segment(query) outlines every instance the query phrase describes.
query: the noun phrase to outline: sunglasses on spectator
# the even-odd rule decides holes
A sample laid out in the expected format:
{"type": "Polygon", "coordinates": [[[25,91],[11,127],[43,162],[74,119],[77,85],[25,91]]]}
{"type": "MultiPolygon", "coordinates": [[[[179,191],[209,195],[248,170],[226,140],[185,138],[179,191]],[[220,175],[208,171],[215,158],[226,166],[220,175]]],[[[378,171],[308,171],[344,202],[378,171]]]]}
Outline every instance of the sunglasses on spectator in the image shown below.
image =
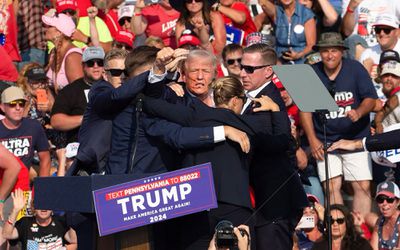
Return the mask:
{"type": "Polygon", "coordinates": [[[125,22],[126,21],[131,22],[131,17],[124,17],[122,18],[118,21],[118,22],[120,26],[124,26],[125,22]]]}
{"type": "Polygon", "coordinates": [[[61,12],[62,13],[67,15],[74,16],[76,13],[76,11],[72,9],[67,9],[61,12]]]}
{"type": "Polygon", "coordinates": [[[22,108],[25,107],[26,101],[24,100],[14,100],[16,101],[12,101],[6,104],[10,107],[13,108],[15,108],[17,105],[22,108]]]}
{"type": "Polygon", "coordinates": [[[344,223],[345,222],[345,218],[344,217],[342,218],[333,219],[331,216],[330,219],[331,225],[332,225],[336,222],[340,225],[344,223]]]}
{"type": "Polygon", "coordinates": [[[90,67],[94,67],[95,63],[96,63],[98,67],[103,67],[104,65],[104,61],[99,59],[92,59],[94,60],[90,60],[86,62],[85,61],[86,66],[90,67]]]}
{"type": "Polygon", "coordinates": [[[45,80],[40,80],[36,81],[32,80],[28,80],[29,84],[33,87],[36,88],[48,85],[48,81],[47,79],[45,80]]]}
{"type": "Polygon", "coordinates": [[[236,62],[235,61],[239,63],[237,64],[241,64],[241,58],[238,58],[234,59],[230,59],[226,60],[226,61],[228,65],[232,65],[236,62]]]}
{"type": "Polygon", "coordinates": [[[374,27],[375,32],[376,34],[380,34],[382,30],[383,31],[385,31],[383,32],[387,35],[390,34],[393,29],[394,31],[394,28],[386,27],[374,27]]]}
{"type": "Polygon", "coordinates": [[[116,48],[120,49],[124,49],[128,51],[132,50],[133,49],[132,47],[125,44],[116,42],[114,45],[116,48]]]}
{"type": "Polygon", "coordinates": [[[376,196],[376,201],[379,205],[380,204],[384,203],[385,199],[387,203],[391,204],[397,199],[393,197],[381,196],[381,195],[377,197],[376,196]]]}
{"type": "Polygon", "coordinates": [[[110,73],[112,76],[117,77],[121,76],[122,74],[123,72],[126,77],[128,75],[126,70],[124,69],[107,69],[106,71],[110,73]]]}
{"type": "Polygon", "coordinates": [[[253,71],[264,68],[268,66],[272,66],[270,64],[258,66],[253,66],[240,64],[240,69],[242,70],[244,69],[246,73],[251,74],[255,72],[253,71]]]}
{"type": "Polygon", "coordinates": [[[204,1],[202,0],[185,0],[185,3],[188,4],[193,3],[193,1],[197,3],[204,1]]]}

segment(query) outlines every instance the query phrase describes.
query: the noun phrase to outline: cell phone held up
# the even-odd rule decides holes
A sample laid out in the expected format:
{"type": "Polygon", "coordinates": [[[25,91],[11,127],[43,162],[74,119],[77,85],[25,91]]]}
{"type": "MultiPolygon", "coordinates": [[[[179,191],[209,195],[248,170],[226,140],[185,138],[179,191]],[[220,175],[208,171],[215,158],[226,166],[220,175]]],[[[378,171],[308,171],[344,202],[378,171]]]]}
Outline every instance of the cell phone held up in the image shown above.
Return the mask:
{"type": "Polygon", "coordinates": [[[47,93],[45,89],[37,89],[36,91],[37,103],[40,104],[46,104],[48,102],[48,98],[47,93]]]}
{"type": "Polygon", "coordinates": [[[314,217],[315,216],[303,216],[297,226],[297,228],[302,229],[309,229],[314,227],[315,226],[314,217]]]}

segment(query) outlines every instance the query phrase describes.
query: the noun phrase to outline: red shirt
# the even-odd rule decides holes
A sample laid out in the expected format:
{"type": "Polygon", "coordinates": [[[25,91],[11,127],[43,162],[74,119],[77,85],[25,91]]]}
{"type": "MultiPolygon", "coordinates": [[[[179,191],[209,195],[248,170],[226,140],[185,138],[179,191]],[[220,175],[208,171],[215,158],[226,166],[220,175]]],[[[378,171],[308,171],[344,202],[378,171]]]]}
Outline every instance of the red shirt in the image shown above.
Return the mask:
{"type": "Polygon", "coordinates": [[[234,2],[231,6],[232,9],[242,12],[244,12],[246,16],[246,20],[243,24],[239,24],[235,23],[228,17],[221,13],[222,16],[225,24],[230,25],[236,28],[240,29],[244,31],[244,35],[243,44],[245,44],[246,38],[248,34],[258,31],[254,23],[249,10],[245,4],[241,2],[234,2]]]}
{"type": "MultiPolygon", "coordinates": [[[[18,157],[15,157],[19,163],[21,167],[21,169],[18,175],[17,180],[12,190],[13,191],[19,188],[20,189],[24,191],[26,191],[30,190],[29,177],[29,171],[28,169],[18,157]]],[[[0,172],[0,185],[1,185],[3,177],[4,170],[1,169],[0,172]]]]}
{"type": "Polygon", "coordinates": [[[174,29],[175,30],[176,23],[180,15],[180,13],[175,10],[170,10],[167,12],[158,4],[154,4],[146,7],[142,9],[142,16],[148,21],[148,25],[145,31],[147,37],[152,36],[160,37],[163,41],[165,45],[171,47],[175,49],[177,47],[175,35],[174,29]]]}
{"type": "Polygon", "coordinates": [[[110,9],[106,15],[103,11],[99,11],[99,12],[98,16],[104,21],[108,28],[112,37],[115,38],[118,34],[121,29],[121,28],[118,22],[118,11],[114,9],[110,9]]]}
{"type": "Polygon", "coordinates": [[[6,35],[6,41],[4,45],[4,47],[9,56],[11,57],[12,61],[21,61],[21,57],[19,53],[18,45],[17,40],[17,26],[16,19],[12,4],[11,4],[9,5],[8,6],[7,11],[9,15],[6,26],[7,26],[6,35]]]}
{"type": "Polygon", "coordinates": [[[78,0],[76,1],[77,3],[77,9],[79,9],[79,17],[81,17],[88,16],[87,9],[92,6],[91,1],[92,0],[78,0]]]}
{"type": "Polygon", "coordinates": [[[13,63],[12,59],[7,52],[4,47],[0,45],[0,59],[1,57],[0,64],[0,80],[8,81],[12,82],[16,82],[18,77],[18,72],[14,64],[13,63]]]}

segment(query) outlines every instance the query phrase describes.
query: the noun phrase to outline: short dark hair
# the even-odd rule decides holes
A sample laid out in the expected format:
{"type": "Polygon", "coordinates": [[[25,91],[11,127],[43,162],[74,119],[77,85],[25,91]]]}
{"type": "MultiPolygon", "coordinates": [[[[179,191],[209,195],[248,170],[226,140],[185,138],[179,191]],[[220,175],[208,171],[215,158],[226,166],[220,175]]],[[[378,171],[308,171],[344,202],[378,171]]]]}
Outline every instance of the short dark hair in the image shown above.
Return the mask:
{"type": "Polygon", "coordinates": [[[243,47],[237,44],[231,43],[233,44],[229,44],[224,47],[222,53],[222,58],[225,62],[226,58],[226,55],[232,53],[237,52],[235,51],[239,51],[243,52],[243,47]]]}
{"type": "Polygon", "coordinates": [[[275,65],[276,65],[278,58],[275,50],[273,49],[269,46],[265,44],[261,43],[257,43],[245,48],[244,51],[244,53],[260,53],[264,64],[275,65]]]}
{"type": "Polygon", "coordinates": [[[160,49],[153,47],[145,45],[141,46],[139,46],[133,49],[127,56],[125,62],[125,67],[129,75],[131,75],[133,71],[137,68],[141,66],[152,64],[156,60],[157,54],[160,49]]]}

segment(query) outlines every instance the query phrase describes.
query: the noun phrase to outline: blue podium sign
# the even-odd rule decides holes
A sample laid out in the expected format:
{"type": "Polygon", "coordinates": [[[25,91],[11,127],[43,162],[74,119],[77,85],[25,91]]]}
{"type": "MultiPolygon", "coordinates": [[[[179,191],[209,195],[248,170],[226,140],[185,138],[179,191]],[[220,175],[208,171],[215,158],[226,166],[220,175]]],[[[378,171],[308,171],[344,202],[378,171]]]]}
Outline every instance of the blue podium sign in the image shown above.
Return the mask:
{"type": "Polygon", "coordinates": [[[211,163],[204,164],[158,175],[113,186],[93,191],[93,196],[100,237],[106,235],[129,229],[138,227],[210,209],[218,207],[214,187],[211,163]]]}

